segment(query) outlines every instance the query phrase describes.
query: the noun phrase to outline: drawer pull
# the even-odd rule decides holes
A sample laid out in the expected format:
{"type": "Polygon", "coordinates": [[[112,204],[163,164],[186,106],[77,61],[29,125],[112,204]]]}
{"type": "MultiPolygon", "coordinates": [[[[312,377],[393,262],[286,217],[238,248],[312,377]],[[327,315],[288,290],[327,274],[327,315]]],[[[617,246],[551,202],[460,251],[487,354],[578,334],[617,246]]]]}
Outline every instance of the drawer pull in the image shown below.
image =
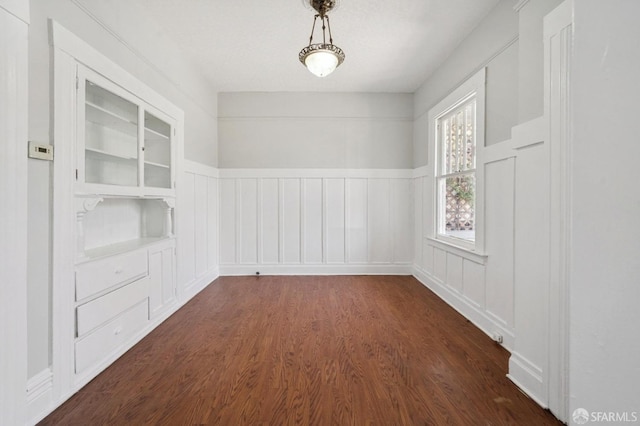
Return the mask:
{"type": "Polygon", "coordinates": [[[114,331],[114,333],[115,335],[119,335],[122,331],[122,327],[117,327],[114,331]]]}

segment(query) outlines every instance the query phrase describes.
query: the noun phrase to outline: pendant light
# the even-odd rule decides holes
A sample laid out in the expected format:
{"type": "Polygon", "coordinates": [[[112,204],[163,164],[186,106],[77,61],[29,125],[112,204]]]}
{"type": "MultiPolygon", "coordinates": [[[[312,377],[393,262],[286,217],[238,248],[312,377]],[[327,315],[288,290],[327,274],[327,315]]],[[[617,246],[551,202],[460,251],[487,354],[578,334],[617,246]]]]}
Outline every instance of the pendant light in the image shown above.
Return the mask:
{"type": "Polygon", "coordinates": [[[336,0],[308,0],[310,5],[317,13],[314,18],[309,44],[300,51],[299,56],[300,62],[307,67],[310,72],[319,77],[324,77],[332,73],[345,59],[345,55],[341,48],[333,44],[329,20],[327,13],[334,8],[336,0]],[[319,17],[322,23],[322,43],[313,43],[313,39],[316,23],[319,17]],[[326,33],[328,29],[329,43],[326,43],[326,33]]]}

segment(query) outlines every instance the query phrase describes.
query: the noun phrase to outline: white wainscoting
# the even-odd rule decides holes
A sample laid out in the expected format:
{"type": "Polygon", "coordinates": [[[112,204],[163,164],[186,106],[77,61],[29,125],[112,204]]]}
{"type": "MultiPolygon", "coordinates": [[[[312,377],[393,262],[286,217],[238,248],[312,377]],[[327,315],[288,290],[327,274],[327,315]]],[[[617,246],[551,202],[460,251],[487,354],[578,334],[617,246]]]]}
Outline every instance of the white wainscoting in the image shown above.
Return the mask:
{"type": "Polygon", "coordinates": [[[411,170],[364,170],[220,169],[220,275],[274,274],[411,274],[413,251],[413,186],[411,170]]]}
{"type": "Polygon", "coordinates": [[[514,199],[513,182],[513,159],[506,159],[486,164],[485,169],[486,188],[485,195],[486,222],[485,245],[487,255],[471,253],[435,240],[430,233],[433,228],[433,178],[425,174],[425,170],[417,171],[414,196],[416,205],[416,221],[415,228],[421,243],[416,245],[414,274],[420,281],[490,336],[500,334],[503,338],[503,345],[507,348],[512,347],[514,338],[513,331],[513,244],[514,227],[513,220],[514,199]]]}
{"type": "Polygon", "coordinates": [[[545,142],[545,121],[540,119],[514,129],[513,135],[514,145],[517,150],[516,187],[515,215],[517,222],[517,231],[514,242],[515,262],[514,329],[517,337],[510,357],[508,377],[544,408],[548,407],[547,389],[549,376],[548,371],[548,338],[550,259],[550,169],[549,144],[545,142]]]}
{"type": "Polygon", "coordinates": [[[178,214],[176,227],[178,258],[178,295],[180,300],[188,299],[218,277],[218,173],[217,169],[209,167],[193,162],[185,161],[178,196],[178,214]]]}
{"type": "Polygon", "coordinates": [[[433,228],[434,183],[426,168],[417,169],[414,181],[415,225],[416,236],[422,243],[415,245],[414,262],[414,274],[418,279],[491,337],[500,334],[503,339],[503,346],[512,352],[510,363],[510,377],[530,395],[544,406],[539,397],[547,369],[546,353],[549,268],[549,164],[548,149],[544,140],[544,120],[539,118],[513,128],[512,139],[484,148],[482,166],[485,174],[484,199],[485,252],[481,255],[456,248],[435,240],[429,234],[433,228]]]}

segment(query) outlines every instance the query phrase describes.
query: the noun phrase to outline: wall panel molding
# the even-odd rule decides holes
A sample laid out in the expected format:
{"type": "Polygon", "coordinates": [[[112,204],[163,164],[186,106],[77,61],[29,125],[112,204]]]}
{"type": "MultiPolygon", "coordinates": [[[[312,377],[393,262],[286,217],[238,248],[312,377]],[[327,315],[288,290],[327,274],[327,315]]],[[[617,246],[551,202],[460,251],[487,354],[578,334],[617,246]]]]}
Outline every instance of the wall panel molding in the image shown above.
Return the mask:
{"type": "Polygon", "coordinates": [[[216,278],[219,273],[218,269],[219,249],[219,213],[220,209],[219,182],[216,169],[193,162],[187,161],[184,163],[178,202],[179,208],[176,231],[178,252],[177,260],[178,274],[178,294],[181,300],[190,298],[216,278]]]}
{"type": "Polygon", "coordinates": [[[330,170],[322,174],[317,170],[258,170],[228,173],[220,169],[221,198],[220,203],[220,274],[291,273],[318,274],[343,273],[410,273],[413,256],[413,189],[410,170],[394,171],[385,174],[370,170],[356,172],[330,170]],[[248,258],[243,247],[256,241],[258,256],[248,258]],[[354,174],[359,177],[345,177],[354,174]]]}
{"type": "MultiPolygon", "coordinates": [[[[414,250],[414,275],[423,283],[493,338],[497,333],[503,337],[505,348],[512,349],[515,343],[516,313],[515,289],[523,274],[517,268],[524,263],[531,264],[532,258],[524,257],[530,252],[516,245],[516,228],[532,217],[540,217],[539,210],[544,210],[547,202],[538,190],[533,191],[530,184],[543,185],[538,172],[543,172],[544,164],[540,164],[540,154],[547,147],[544,118],[540,117],[512,128],[512,138],[501,143],[485,147],[478,168],[485,171],[484,195],[485,231],[486,240],[484,253],[473,252],[455,247],[437,240],[432,235],[434,188],[431,165],[414,169],[414,187],[413,196],[415,209],[414,236],[417,240],[414,250]],[[528,209],[515,208],[527,200],[528,209]],[[535,199],[523,197],[523,193],[532,195],[535,199]]],[[[532,268],[543,268],[544,264],[540,258],[532,268]]],[[[519,369],[515,374],[534,370],[528,367],[519,369]]],[[[539,388],[532,385],[528,389],[535,390],[539,388]]],[[[531,327],[540,327],[532,323],[531,327]]]]}

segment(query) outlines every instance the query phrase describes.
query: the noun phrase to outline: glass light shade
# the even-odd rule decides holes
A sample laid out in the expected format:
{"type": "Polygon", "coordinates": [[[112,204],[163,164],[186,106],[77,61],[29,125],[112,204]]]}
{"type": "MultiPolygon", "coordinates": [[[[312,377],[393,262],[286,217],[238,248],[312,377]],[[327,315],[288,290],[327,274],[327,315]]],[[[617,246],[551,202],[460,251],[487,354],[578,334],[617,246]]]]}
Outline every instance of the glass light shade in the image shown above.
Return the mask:
{"type": "Polygon", "coordinates": [[[339,59],[332,51],[326,50],[318,50],[308,54],[304,62],[310,72],[319,77],[324,77],[330,74],[335,70],[339,63],[339,59]]]}

